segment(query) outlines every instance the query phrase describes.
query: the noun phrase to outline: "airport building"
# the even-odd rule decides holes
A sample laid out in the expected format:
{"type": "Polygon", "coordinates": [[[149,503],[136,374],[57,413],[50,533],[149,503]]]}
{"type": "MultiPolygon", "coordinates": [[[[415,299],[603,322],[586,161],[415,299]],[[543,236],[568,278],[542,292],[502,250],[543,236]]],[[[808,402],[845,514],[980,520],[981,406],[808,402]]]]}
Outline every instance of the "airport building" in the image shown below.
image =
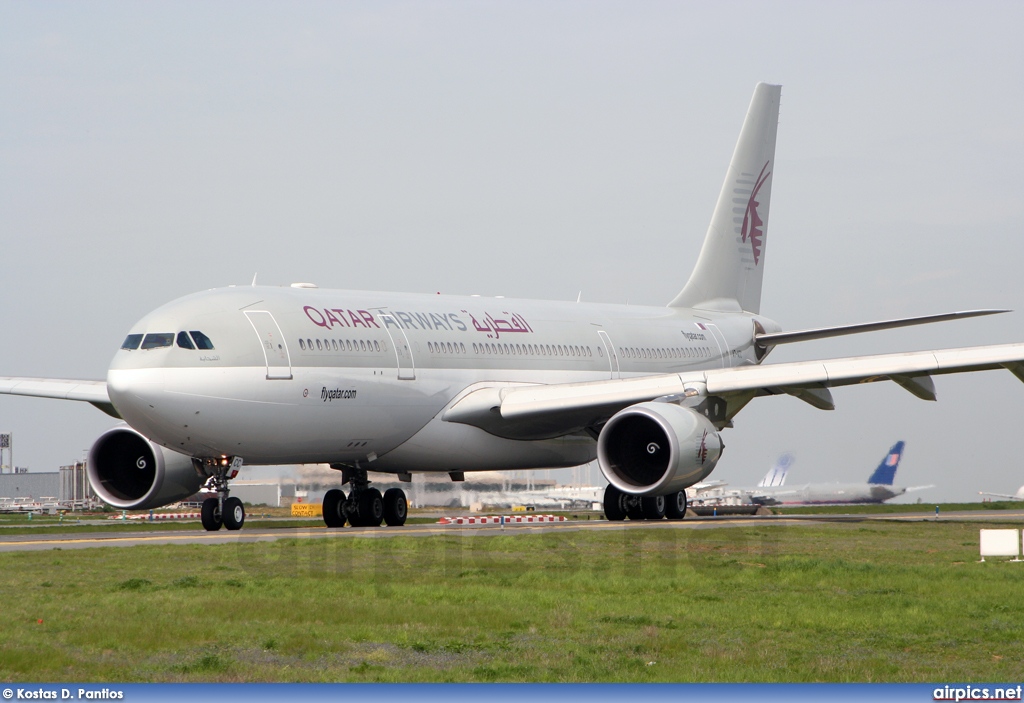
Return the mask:
{"type": "Polygon", "coordinates": [[[62,466],[58,472],[21,472],[0,474],[0,503],[17,498],[39,500],[46,499],[55,500],[70,508],[95,506],[101,503],[89,484],[85,462],[76,462],[74,465],[62,466]]]}

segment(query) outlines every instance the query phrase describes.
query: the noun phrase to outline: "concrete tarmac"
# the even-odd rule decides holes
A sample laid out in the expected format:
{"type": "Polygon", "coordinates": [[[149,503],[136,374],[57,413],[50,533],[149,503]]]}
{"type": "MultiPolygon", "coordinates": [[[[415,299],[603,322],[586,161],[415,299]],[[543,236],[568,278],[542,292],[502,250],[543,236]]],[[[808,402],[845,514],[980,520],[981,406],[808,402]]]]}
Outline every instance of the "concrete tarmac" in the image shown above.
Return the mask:
{"type": "Polygon", "coordinates": [[[874,521],[912,521],[921,522],[950,521],[1020,523],[1024,526],[1024,507],[1020,510],[979,511],[963,511],[935,514],[918,512],[887,514],[731,516],[689,518],[679,521],[636,521],[610,522],[603,520],[582,520],[557,523],[465,526],[428,524],[412,524],[397,528],[343,528],[331,529],[313,522],[307,527],[272,528],[260,527],[258,519],[239,531],[207,532],[201,529],[192,530],[89,532],[89,526],[69,527],[57,533],[5,535],[0,530],[0,552],[180,544],[229,544],[271,542],[283,539],[380,539],[393,536],[422,537],[457,533],[465,536],[492,535],[503,531],[508,534],[532,534],[579,530],[688,529],[705,529],[759,525],[773,526],[874,521]]]}

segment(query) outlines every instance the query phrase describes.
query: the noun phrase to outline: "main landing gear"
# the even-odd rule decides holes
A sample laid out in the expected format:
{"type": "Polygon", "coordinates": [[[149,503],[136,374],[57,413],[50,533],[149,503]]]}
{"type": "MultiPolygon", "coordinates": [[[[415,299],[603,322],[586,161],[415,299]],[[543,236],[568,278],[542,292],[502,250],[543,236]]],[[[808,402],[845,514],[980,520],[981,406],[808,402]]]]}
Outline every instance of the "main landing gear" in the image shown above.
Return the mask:
{"type": "Polygon", "coordinates": [[[389,526],[401,526],[406,522],[408,507],[406,496],[403,490],[396,488],[389,489],[382,495],[378,489],[369,486],[366,469],[343,467],[343,482],[351,485],[350,493],[346,496],[345,492],[339,489],[329,490],[325,495],[322,506],[322,512],[325,523],[329,528],[342,527],[348,522],[352,527],[378,527],[384,522],[389,526]]]}
{"type": "Polygon", "coordinates": [[[622,521],[627,517],[631,520],[660,520],[664,518],[671,520],[679,520],[684,518],[687,507],[687,501],[685,489],[665,496],[640,497],[625,493],[611,485],[607,485],[604,496],[604,510],[606,518],[610,521],[622,521]]]}
{"type": "Polygon", "coordinates": [[[197,466],[197,471],[201,471],[209,477],[204,487],[217,492],[217,497],[208,498],[203,502],[201,510],[201,522],[206,531],[218,531],[222,526],[230,530],[241,530],[245,520],[245,511],[242,501],[235,497],[229,497],[228,481],[237,475],[242,462],[240,457],[223,458],[202,460],[197,466]]]}

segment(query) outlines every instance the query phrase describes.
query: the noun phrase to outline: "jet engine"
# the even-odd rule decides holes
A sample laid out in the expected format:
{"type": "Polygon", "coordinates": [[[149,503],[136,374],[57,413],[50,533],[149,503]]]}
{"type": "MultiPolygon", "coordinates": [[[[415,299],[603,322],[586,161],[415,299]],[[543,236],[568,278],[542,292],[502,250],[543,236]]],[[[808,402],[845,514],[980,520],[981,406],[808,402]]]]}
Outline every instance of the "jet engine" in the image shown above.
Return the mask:
{"type": "Polygon", "coordinates": [[[107,431],[98,438],[88,453],[87,468],[88,476],[94,491],[106,503],[120,509],[147,509],[160,507],[195,494],[205,481],[197,472],[190,457],[156,445],[129,426],[118,426],[107,431]]]}
{"type": "Polygon", "coordinates": [[[607,421],[598,438],[597,456],[602,473],[611,484],[625,493],[640,496],[668,495],[695,484],[710,474],[721,456],[723,444],[717,430],[707,418],[692,409],[666,402],[645,402],[625,408],[607,421]]]}

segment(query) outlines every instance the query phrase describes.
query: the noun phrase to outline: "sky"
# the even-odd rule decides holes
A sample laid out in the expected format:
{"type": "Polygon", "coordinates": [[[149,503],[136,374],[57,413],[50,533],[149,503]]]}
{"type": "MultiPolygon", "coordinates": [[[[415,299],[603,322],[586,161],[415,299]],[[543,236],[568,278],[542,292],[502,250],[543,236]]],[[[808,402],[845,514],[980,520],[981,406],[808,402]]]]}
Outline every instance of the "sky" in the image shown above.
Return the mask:
{"type": "MultiPolygon", "coordinates": [[[[683,287],[698,253],[754,86],[759,80],[783,84],[761,311],[789,330],[986,307],[1013,309],[1011,314],[777,348],[769,362],[1024,341],[1024,200],[1019,193],[1024,152],[1024,4],[1017,2],[151,2],[0,2],[0,300],[3,311],[0,375],[100,379],[129,327],[149,311],[181,295],[230,284],[311,282],[327,287],[664,305],[683,287]]],[[[1020,459],[1024,385],[1004,371],[937,377],[938,403],[927,403],[889,382],[834,390],[837,410],[823,412],[790,397],[756,399],[738,415],[714,478],[751,486],[785,450],[797,456],[788,483],[864,480],[896,439],[908,442],[896,483],[936,486],[913,496],[927,501],[976,500],[980,490],[1012,492],[1024,482],[1020,459]]],[[[85,403],[0,396],[0,431],[13,433],[14,463],[41,472],[78,460],[112,420],[85,403]]]]}

